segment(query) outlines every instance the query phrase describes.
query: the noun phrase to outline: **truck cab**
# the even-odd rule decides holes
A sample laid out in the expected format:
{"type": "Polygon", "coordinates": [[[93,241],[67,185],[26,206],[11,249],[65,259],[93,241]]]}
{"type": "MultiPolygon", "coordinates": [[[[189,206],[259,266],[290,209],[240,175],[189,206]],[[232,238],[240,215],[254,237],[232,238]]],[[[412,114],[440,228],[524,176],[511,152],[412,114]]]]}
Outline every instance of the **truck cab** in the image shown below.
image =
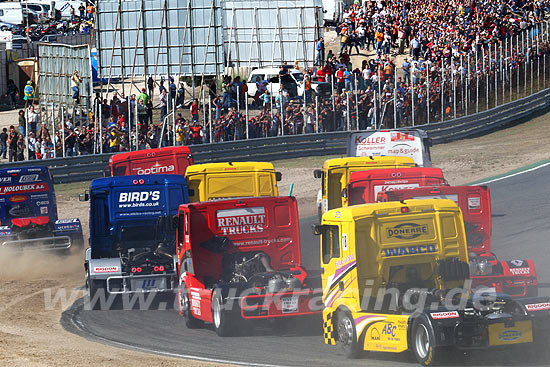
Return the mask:
{"type": "Polygon", "coordinates": [[[378,193],[378,201],[382,202],[391,201],[399,201],[413,199],[449,199],[455,202],[461,209],[464,221],[470,261],[470,270],[473,287],[487,287],[494,288],[498,292],[506,293],[514,297],[536,296],[538,284],[536,271],[533,260],[529,259],[499,260],[492,251],[491,246],[492,220],[490,196],[490,189],[485,186],[441,186],[433,187],[416,188],[403,190],[383,191],[378,193]]]}
{"type": "Polygon", "coordinates": [[[446,185],[446,181],[443,176],[443,172],[439,168],[425,167],[416,167],[412,168],[404,168],[382,169],[365,171],[351,172],[348,187],[343,191],[343,195],[348,197],[348,205],[356,205],[366,203],[373,203],[377,201],[377,196],[379,192],[386,192],[394,190],[415,188],[422,187],[446,185]]]}
{"type": "Polygon", "coordinates": [[[321,178],[321,189],[318,195],[318,207],[319,217],[328,210],[342,207],[348,205],[348,199],[342,196],[342,192],[348,185],[350,176],[352,172],[391,168],[408,167],[415,167],[416,165],[412,158],[408,157],[350,157],[329,159],[324,162],[321,170],[314,170],[314,178],[321,178]]]}
{"type": "Polygon", "coordinates": [[[358,357],[363,350],[398,353],[411,349],[420,364],[426,366],[436,364],[444,353],[443,347],[484,348],[534,342],[534,335],[547,331],[550,324],[550,306],[548,297],[513,299],[507,295],[499,294],[471,293],[467,286],[469,277],[468,253],[464,225],[460,209],[453,201],[441,199],[413,199],[402,202],[389,202],[359,205],[331,210],[323,215],[322,223],[313,230],[320,235],[321,259],[324,309],[323,314],[324,341],[329,345],[339,344],[348,357],[358,357]]]}
{"type": "Polygon", "coordinates": [[[431,167],[432,164],[431,159],[430,148],[432,144],[430,139],[425,131],[418,129],[405,128],[396,130],[371,130],[355,132],[351,133],[348,140],[347,155],[351,157],[390,156],[398,156],[411,157],[418,166],[423,167],[431,167]]]}
{"type": "Polygon", "coordinates": [[[190,201],[195,202],[240,197],[279,196],[277,183],[281,178],[281,174],[276,172],[272,163],[264,162],[224,162],[220,163],[209,163],[190,166],[187,170],[185,176],[189,185],[190,201]]]}
{"type": "Polygon", "coordinates": [[[243,320],[275,319],[283,317],[295,317],[319,313],[321,308],[313,309],[312,297],[321,291],[312,289],[307,272],[302,266],[297,205],[295,197],[259,197],[221,200],[180,205],[178,221],[178,263],[180,286],[179,290],[180,314],[184,316],[188,327],[200,327],[204,322],[213,323],[218,336],[227,336],[236,332],[242,325],[243,320]]]}
{"type": "Polygon", "coordinates": [[[180,175],[135,175],[97,179],[92,181],[89,193],[83,195],[83,200],[90,199],[90,240],[85,259],[86,281],[91,302],[98,292],[105,294],[123,294],[157,292],[172,292],[177,287],[175,240],[176,236],[175,221],[179,205],[188,202],[187,184],[184,177],[180,175]]]}
{"type": "Polygon", "coordinates": [[[79,247],[83,246],[82,230],[79,218],[63,219],[58,219],[57,206],[52,177],[47,167],[41,166],[37,167],[29,167],[0,169],[0,248],[5,246],[15,250],[68,250],[75,244],[79,247]]]}
{"type": "Polygon", "coordinates": [[[188,166],[192,165],[194,162],[190,149],[186,146],[181,146],[177,147],[168,147],[127,152],[116,154],[110,157],[108,165],[105,170],[105,176],[121,176],[136,175],[159,174],[177,174],[184,175],[188,166]]]}

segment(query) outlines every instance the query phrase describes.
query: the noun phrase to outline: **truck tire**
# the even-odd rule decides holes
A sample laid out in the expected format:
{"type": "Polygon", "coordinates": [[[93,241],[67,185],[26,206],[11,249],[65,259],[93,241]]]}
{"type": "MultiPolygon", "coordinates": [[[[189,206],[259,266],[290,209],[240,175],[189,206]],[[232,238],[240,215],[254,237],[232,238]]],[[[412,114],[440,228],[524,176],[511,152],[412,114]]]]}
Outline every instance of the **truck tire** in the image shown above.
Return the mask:
{"type": "Polygon", "coordinates": [[[189,294],[186,287],[180,287],[178,290],[179,305],[180,309],[180,313],[185,319],[185,323],[186,327],[190,329],[194,329],[201,328],[203,324],[202,320],[198,320],[192,315],[189,294]]]}
{"type": "Polygon", "coordinates": [[[434,331],[431,325],[424,316],[419,316],[413,321],[411,340],[411,344],[414,354],[418,361],[423,366],[432,366],[437,365],[440,363],[442,355],[442,348],[437,347],[434,331]]]}
{"type": "Polygon", "coordinates": [[[342,348],[347,358],[354,359],[359,357],[362,351],[358,343],[354,320],[350,312],[346,310],[342,310],[338,312],[337,317],[336,332],[337,330],[337,341],[342,348]]]}
{"type": "Polygon", "coordinates": [[[86,281],[86,285],[88,292],[88,299],[84,301],[87,303],[87,309],[92,310],[102,310],[102,304],[101,300],[106,298],[106,282],[104,281],[94,280],[90,279],[89,274],[87,274],[86,281]],[[103,291],[104,297],[99,294],[103,291]]]}
{"type": "Polygon", "coordinates": [[[229,314],[225,311],[224,302],[223,298],[220,292],[214,291],[212,298],[212,312],[214,327],[217,335],[223,337],[231,336],[234,333],[233,322],[231,319],[229,314]]]}

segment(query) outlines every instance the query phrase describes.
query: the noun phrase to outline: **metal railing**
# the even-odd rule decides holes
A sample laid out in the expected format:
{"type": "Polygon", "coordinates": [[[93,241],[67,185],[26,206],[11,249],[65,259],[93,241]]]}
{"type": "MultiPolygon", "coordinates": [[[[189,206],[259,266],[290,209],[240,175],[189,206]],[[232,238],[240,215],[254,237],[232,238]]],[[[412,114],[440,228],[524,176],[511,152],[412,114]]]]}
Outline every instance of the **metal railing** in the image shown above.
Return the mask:
{"type": "MultiPolygon", "coordinates": [[[[196,145],[189,146],[197,163],[228,161],[271,161],[301,157],[346,154],[347,139],[350,131],[315,134],[292,135],[275,137],[196,145]]],[[[501,105],[492,109],[471,115],[444,122],[416,126],[427,131],[434,144],[438,144],[460,139],[477,136],[522,121],[547,110],[550,106],[550,89],[546,89],[527,97],[501,105]]],[[[108,163],[111,154],[86,155],[74,157],[24,161],[0,164],[1,168],[43,165],[48,166],[54,178],[54,183],[64,183],[88,181],[103,176],[104,169],[108,163]]]]}

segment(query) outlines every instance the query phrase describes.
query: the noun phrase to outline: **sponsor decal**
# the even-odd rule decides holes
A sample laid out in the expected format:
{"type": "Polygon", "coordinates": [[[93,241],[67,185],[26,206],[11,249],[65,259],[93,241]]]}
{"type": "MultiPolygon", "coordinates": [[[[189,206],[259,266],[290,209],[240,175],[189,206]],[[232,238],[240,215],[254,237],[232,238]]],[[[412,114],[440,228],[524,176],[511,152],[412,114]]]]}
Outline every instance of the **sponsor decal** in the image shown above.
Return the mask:
{"type": "Polygon", "coordinates": [[[548,302],[544,303],[530,304],[525,305],[526,309],[529,311],[539,311],[550,310],[550,302],[548,302]]]}
{"type": "Polygon", "coordinates": [[[354,256],[355,255],[351,254],[346,257],[342,259],[335,262],[335,268],[337,269],[345,265],[349,262],[353,261],[354,260],[354,256]]]}
{"type": "Polygon", "coordinates": [[[375,136],[373,135],[369,136],[365,136],[357,135],[359,136],[355,136],[355,140],[354,141],[355,145],[360,145],[379,144],[385,144],[386,140],[387,139],[383,136],[375,136]]]}
{"type": "Polygon", "coordinates": [[[510,268],[510,272],[514,275],[526,275],[530,274],[530,268],[510,268]]]}
{"type": "Polygon", "coordinates": [[[392,132],[391,135],[391,140],[392,142],[399,141],[415,141],[415,136],[411,134],[403,132],[392,132]]]}
{"type": "Polygon", "coordinates": [[[26,184],[16,185],[4,186],[0,186],[0,195],[3,195],[13,193],[25,193],[41,191],[48,191],[49,187],[47,183],[35,183],[33,184],[26,184]]]}
{"type": "Polygon", "coordinates": [[[416,196],[411,199],[446,199],[454,201],[458,206],[458,196],[457,194],[453,194],[447,195],[441,194],[439,195],[432,195],[416,196]]]}
{"type": "Polygon", "coordinates": [[[458,318],[459,316],[458,312],[456,311],[449,311],[445,312],[441,312],[433,313],[430,314],[433,319],[443,319],[458,318]]]}
{"type": "Polygon", "coordinates": [[[402,189],[409,189],[418,188],[420,184],[409,183],[411,184],[395,184],[375,185],[374,188],[374,197],[376,197],[377,196],[379,192],[386,191],[390,191],[402,189]]]}
{"type": "Polygon", "coordinates": [[[36,205],[40,206],[47,205],[51,204],[50,203],[50,202],[46,200],[47,201],[38,201],[37,200],[36,205]]]}
{"type": "Polygon", "coordinates": [[[175,171],[175,166],[173,165],[169,165],[163,166],[161,165],[157,162],[156,164],[148,168],[134,168],[132,169],[138,172],[135,172],[139,175],[158,174],[171,173],[175,171]]]}
{"type": "Polygon", "coordinates": [[[481,198],[479,197],[469,197],[468,200],[468,209],[471,210],[480,210],[481,208],[481,198]]]}
{"type": "Polygon", "coordinates": [[[141,202],[145,202],[150,200],[154,201],[158,201],[160,198],[160,191],[143,191],[139,192],[121,192],[119,196],[119,202],[122,203],[141,202]]]}
{"type": "Polygon", "coordinates": [[[420,245],[414,246],[402,247],[383,249],[383,251],[386,257],[400,256],[407,255],[414,255],[418,254],[435,253],[436,251],[436,244],[431,244],[429,245],[420,245]]]}
{"type": "Polygon", "coordinates": [[[75,218],[71,219],[61,219],[56,221],[55,223],[58,224],[64,224],[75,223],[79,223],[79,219],[78,218],[75,218]]]}
{"type": "Polygon", "coordinates": [[[524,265],[524,261],[522,260],[512,260],[508,262],[510,263],[508,264],[510,264],[516,267],[522,267],[524,265]]]}
{"type": "Polygon", "coordinates": [[[264,207],[253,207],[251,208],[245,208],[222,210],[217,210],[217,225],[219,230],[223,232],[223,235],[258,233],[263,232],[265,225],[266,216],[264,207]]]}
{"type": "Polygon", "coordinates": [[[380,341],[380,333],[377,328],[372,328],[370,334],[370,339],[374,341],[380,341]]]}
{"type": "Polygon", "coordinates": [[[94,273],[110,273],[117,272],[119,271],[119,267],[117,266],[105,266],[101,267],[94,267],[94,273]]]}
{"type": "Polygon", "coordinates": [[[34,174],[30,175],[21,175],[19,181],[19,183],[26,183],[39,182],[39,175],[37,174],[34,174]]]}
{"type": "Polygon", "coordinates": [[[40,207],[40,213],[44,215],[47,214],[48,214],[48,207],[40,207]]]}
{"type": "Polygon", "coordinates": [[[392,337],[396,337],[395,332],[397,328],[397,326],[390,322],[390,323],[385,324],[384,329],[383,327],[382,333],[383,335],[387,335],[392,337]]]}
{"type": "Polygon", "coordinates": [[[414,223],[403,223],[391,228],[387,228],[387,237],[390,238],[395,237],[395,238],[407,240],[416,238],[424,234],[428,234],[428,225],[421,225],[414,223]]]}
{"type": "Polygon", "coordinates": [[[0,177],[0,183],[11,183],[12,179],[12,178],[8,176],[9,177],[0,177]]]}
{"type": "Polygon", "coordinates": [[[518,330],[507,330],[503,332],[498,334],[498,338],[499,340],[508,341],[513,341],[519,339],[523,336],[522,332],[518,330]]]}
{"type": "Polygon", "coordinates": [[[11,197],[10,196],[9,201],[15,203],[22,202],[27,200],[27,196],[23,195],[15,195],[11,197]]]}

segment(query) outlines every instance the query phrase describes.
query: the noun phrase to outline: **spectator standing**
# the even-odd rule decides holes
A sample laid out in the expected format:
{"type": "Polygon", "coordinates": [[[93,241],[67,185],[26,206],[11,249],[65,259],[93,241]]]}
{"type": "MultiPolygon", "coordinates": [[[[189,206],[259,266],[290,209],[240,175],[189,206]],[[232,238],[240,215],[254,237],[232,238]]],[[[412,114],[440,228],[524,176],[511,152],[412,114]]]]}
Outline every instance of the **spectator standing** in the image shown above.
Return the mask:
{"type": "Polygon", "coordinates": [[[193,123],[197,123],[199,120],[199,107],[198,100],[195,98],[192,103],[190,107],[190,112],[192,116],[192,119],[193,123]]]}
{"type": "Polygon", "coordinates": [[[322,36],[318,41],[316,45],[316,58],[315,65],[318,66],[322,66],[324,65],[325,55],[325,49],[324,40],[322,36]]]}
{"type": "Polygon", "coordinates": [[[73,129],[69,130],[65,139],[66,157],[70,157],[74,156],[76,152],[75,147],[77,140],[77,136],[73,129]]]}
{"type": "Polygon", "coordinates": [[[16,161],[23,161],[25,160],[24,155],[25,147],[26,149],[24,138],[20,133],[17,139],[16,146],[17,153],[16,154],[16,161]]]}
{"type": "Polygon", "coordinates": [[[36,154],[36,146],[37,142],[35,137],[35,133],[32,131],[29,132],[28,145],[28,158],[29,160],[33,160],[37,159],[36,154]]]}
{"type": "Polygon", "coordinates": [[[35,132],[36,134],[40,121],[40,116],[35,110],[35,106],[31,105],[28,112],[27,113],[27,121],[29,126],[30,132],[35,132]]]}
{"type": "Polygon", "coordinates": [[[86,9],[84,5],[84,3],[81,3],[79,7],[78,6],[80,20],[84,20],[85,19],[85,15],[86,9]]]}
{"type": "Polygon", "coordinates": [[[75,10],[73,6],[71,4],[70,7],[70,13],[71,21],[75,21],[76,16],[75,15],[75,10]]]}
{"type": "Polygon", "coordinates": [[[87,11],[87,18],[88,20],[92,20],[93,19],[94,7],[90,1],[86,9],[87,11]]]}
{"type": "Polygon", "coordinates": [[[72,93],[73,91],[72,97],[75,103],[79,103],[79,91],[80,83],[82,83],[82,80],[79,75],[77,70],[75,70],[72,75],[71,78],[71,83],[72,93]]]}
{"type": "Polygon", "coordinates": [[[200,144],[202,143],[200,134],[202,129],[202,126],[197,122],[195,122],[193,126],[190,127],[190,129],[192,137],[193,144],[200,144]]]}
{"type": "Polygon", "coordinates": [[[7,89],[6,96],[9,96],[10,100],[10,103],[12,108],[16,108],[17,104],[17,102],[16,97],[19,96],[19,91],[15,83],[11,78],[7,82],[7,89]]]}
{"type": "Polygon", "coordinates": [[[167,92],[165,88],[161,90],[160,99],[160,122],[163,123],[164,121],[164,119],[167,114],[167,92]]]}
{"type": "MultiPolygon", "coordinates": [[[[147,80],[147,86],[149,94],[150,97],[152,98],[154,90],[154,81],[151,74],[147,80]]],[[[147,103],[148,102],[144,102],[145,106],[147,103]]]]}
{"type": "Polygon", "coordinates": [[[7,149],[7,143],[8,137],[7,128],[3,128],[1,133],[0,134],[0,154],[2,157],[2,159],[6,159],[7,149]]]}
{"type": "Polygon", "coordinates": [[[140,101],[145,105],[146,105],[150,98],[148,94],[146,93],[146,89],[142,87],[141,92],[137,97],[138,101],[140,101]]]}
{"type": "Polygon", "coordinates": [[[25,136],[26,131],[25,130],[26,125],[25,112],[24,110],[20,110],[18,113],[19,132],[20,132],[21,135],[25,136]]]}

